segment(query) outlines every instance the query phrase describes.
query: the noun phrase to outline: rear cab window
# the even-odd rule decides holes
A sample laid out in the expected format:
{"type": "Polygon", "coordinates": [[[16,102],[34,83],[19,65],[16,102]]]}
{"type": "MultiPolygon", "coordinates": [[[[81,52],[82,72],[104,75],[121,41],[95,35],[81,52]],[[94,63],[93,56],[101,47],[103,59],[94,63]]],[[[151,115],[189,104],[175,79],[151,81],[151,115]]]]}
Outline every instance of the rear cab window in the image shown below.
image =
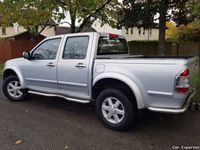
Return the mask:
{"type": "Polygon", "coordinates": [[[125,38],[118,36],[120,35],[112,34],[104,34],[106,35],[101,35],[99,39],[98,46],[97,55],[113,55],[122,54],[126,54],[130,53],[128,51],[128,46],[126,41],[125,38]]]}
{"type": "Polygon", "coordinates": [[[67,42],[66,42],[63,55],[63,59],[85,59],[86,57],[89,41],[89,36],[78,36],[76,37],[71,37],[67,38],[67,42]]]}

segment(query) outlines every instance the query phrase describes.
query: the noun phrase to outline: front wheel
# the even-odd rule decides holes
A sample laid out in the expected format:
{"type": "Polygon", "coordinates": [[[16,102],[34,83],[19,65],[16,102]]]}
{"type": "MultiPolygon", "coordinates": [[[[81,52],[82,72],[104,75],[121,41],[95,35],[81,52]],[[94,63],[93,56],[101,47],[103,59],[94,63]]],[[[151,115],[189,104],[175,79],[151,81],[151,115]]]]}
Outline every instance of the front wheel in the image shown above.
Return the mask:
{"type": "Polygon", "coordinates": [[[99,94],[99,95],[96,102],[96,111],[98,116],[103,123],[105,125],[109,128],[113,130],[123,130],[127,129],[132,125],[133,121],[135,118],[135,112],[133,104],[127,97],[124,93],[119,90],[115,89],[107,89],[103,91],[99,94]]]}
{"type": "Polygon", "coordinates": [[[9,100],[14,101],[21,101],[26,100],[26,99],[28,95],[28,91],[25,89],[21,89],[21,85],[18,78],[15,76],[10,76],[4,80],[3,85],[3,92],[4,94],[9,100]]]}

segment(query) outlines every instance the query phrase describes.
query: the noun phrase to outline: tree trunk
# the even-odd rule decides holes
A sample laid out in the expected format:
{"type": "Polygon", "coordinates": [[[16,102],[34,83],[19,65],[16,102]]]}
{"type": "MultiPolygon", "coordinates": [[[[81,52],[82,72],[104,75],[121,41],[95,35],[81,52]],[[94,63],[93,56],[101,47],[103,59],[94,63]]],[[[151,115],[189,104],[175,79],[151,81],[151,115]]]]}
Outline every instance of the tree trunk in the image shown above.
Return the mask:
{"type": "Polygon", "coordinates": [[[159,33],[158,48],[158,52],[159,52],[158,54],[162,56],[166,55],[165,54],[165,38],[166,22],[167,9],[168,5],[168,0],[161,0],[160,5],[160,10],[159,25],[159,33]]]}
{"type": "Polygon", "coordinates": [[[76,31],[76,23],[75,25],[76,18],[71,16],[71,33],[75,33],[76,31]]]}
{"type": "Polygon", "coordinates": [[[27,28],[27,29],[29,32],[31,36],[31,41],[37,40],[39,36],[38,28],[37,24],[36,26],[30,27],[27,28]]]}

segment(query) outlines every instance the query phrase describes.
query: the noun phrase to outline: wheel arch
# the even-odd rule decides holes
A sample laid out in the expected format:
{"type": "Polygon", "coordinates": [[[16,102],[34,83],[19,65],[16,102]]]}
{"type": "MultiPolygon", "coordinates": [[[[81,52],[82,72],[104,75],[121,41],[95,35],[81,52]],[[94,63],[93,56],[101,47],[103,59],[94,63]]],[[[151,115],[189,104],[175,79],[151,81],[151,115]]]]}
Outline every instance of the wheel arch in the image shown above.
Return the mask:
{"type": "Polygon", "coordinates": [[[98,94],[98,87],[101,86],[108,85],[110,82],[112,86],[112,82],[114,81],[115,83],[119,83],[116,85],[121,85],[129,89],[133,95],[137,104],[137,108],[139,109],[144,108],[144,103],[142,94],[139,88],[135,82],[128,77],[124,75],[116,73],[103,73],[96,77],[93,82],[93,88],[92,92],[93,94],[93,98],[99,94],[100,92],[98,94]],[[96,89],[97,87],[97,91],[95,91],[96,89]]]}
{"type": "Polygon", "coordinates": [[[25,88],[25,83],[23,77],[21,73],[17,68],[13,67],[8,67],[10,68],[5,68],[3,74],[3,80],[5,80],[8,76],[15,75],[17,76],[21,84],[22,88],[25,88]]]}

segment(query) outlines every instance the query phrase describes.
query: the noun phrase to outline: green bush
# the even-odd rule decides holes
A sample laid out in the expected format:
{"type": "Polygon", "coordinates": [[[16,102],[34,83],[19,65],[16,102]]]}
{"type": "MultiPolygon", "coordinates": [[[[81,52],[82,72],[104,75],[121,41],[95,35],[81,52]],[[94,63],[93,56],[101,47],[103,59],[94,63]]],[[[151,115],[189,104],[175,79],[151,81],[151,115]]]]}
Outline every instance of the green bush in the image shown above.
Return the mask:
{"type": "Polygon", "coordinates": [[[4,74],[3,73],[4,64],[2,63],[0,63],[0,75],[4,74]]]}
{"type": "Polygon", "coordinates": [[[197,82],[197,86],[200,87],[200,76],[199,74],[197,82]]]}

